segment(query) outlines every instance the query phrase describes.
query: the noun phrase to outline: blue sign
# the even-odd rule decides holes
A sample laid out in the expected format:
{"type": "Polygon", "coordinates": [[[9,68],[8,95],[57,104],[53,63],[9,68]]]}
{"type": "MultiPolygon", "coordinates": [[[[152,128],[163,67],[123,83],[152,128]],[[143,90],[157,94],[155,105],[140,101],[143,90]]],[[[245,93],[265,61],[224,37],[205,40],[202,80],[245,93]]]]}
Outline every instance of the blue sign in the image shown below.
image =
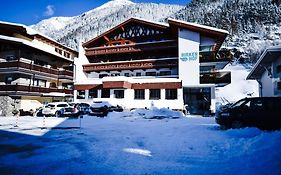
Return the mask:
{"type": "Polygon", "coordinates": [[[198,56],[198,52],[188,52],[186,53],[181,53],[180,59],[185,62],[188,61],[195,61],[196,60],[198,56]]]}

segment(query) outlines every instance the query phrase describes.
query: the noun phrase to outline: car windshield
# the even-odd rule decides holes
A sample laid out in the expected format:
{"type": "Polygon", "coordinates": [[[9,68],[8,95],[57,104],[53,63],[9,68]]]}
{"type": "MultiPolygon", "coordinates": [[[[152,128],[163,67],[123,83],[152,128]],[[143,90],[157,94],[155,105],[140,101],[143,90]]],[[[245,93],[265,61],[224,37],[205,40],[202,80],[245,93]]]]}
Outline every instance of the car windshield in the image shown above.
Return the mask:
{"type": "Polygon", "coordinates": [[[66,104],[58,104],[57,107],[68,107],[68,105],[66,104]]]}
{"type": "Polygon", "coordinates": [[[240,106],[247,101],[245,100],[247,99],[244,99],[240,100],[232,105],[231,104],[231,108],[235,108],[240,106]]]}

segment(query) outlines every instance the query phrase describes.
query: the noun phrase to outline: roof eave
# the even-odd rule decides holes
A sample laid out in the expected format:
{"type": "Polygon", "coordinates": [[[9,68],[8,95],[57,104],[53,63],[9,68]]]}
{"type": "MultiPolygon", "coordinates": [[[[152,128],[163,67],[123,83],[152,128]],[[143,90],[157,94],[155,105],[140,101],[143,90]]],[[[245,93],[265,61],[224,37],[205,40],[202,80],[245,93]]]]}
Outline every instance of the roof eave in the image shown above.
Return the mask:
{"type": "Polygon", "coordinates": [[[169,26],[164,24],[164,23],[155,22],[147,20],[140,18],[132,17],[134,18],[131,18],[110,29],[107,31],[84,43],[82,45],[84,48],[88,46],[88,45],[101,38],[105,36],[115,30],[128,23],[132,21],[134,21],[147,24],[159,27],[160,28],[161,28],[165,29],[169,27],[169,26]]]}

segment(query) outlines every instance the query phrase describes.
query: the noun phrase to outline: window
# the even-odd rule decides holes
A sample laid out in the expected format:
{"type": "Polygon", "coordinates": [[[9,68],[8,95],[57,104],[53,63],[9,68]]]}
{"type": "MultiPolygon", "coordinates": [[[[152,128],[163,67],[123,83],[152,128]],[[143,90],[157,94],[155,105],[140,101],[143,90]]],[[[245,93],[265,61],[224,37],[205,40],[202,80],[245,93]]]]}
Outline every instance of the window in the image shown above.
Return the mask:
{"type": "Polygon", "coordinates": [[[137,72],[136,75],[137,76],[141,76],[141,72],[137,72]]]}
{"type": "Polygon", "coordinates": [[[111,76],[120,76],[120,73],[112,73],[111,76]]]}
{"type": "Polygon", "coordinates": [[[262,100],[254,100],[252,101],[251,101],[250,105],[250,109],[256,111],[262,110],[263,109],[263,105],[262,100]]]}
{"type": "Polygon", "coordinates": [[[98,93],[96,89],[90,89],[89,92],[89,96],[87,97],[92,98],[97,98],[97,93],[98,93]]]}
{"type": "Polygon", "coordinates": [[[281,72],[281,65],[278,65],[276,68],[276,72],[279,73],[281,72]]]}
{"type": "Polygon", "coordinates": [[[145,75],[148,76],[156,76],[156,72],[146,72],[145,75]]]}
{"type": "Polygon", "coordinates": [[[134,94],[134,99],[145,99],[145,90],[143,89],[135,89],[134,94]]]}
{"type": "Polygon", "coordinates": [[[101,98],[110,98],[110,89],[102,89],[101,94],[101,98]]]}
{"type": "Polygon", "coordinates": [[[77,99],[85,99],[85,90],[78,90],[77,93],[77,99]]]}
{"type": "Polygon", "coordinates": [[[277,82],[277,89],[280,90],[281,90],[281,82],[277,82]]]}
{"type": "Polygon", "coordinates": [[[160,71],[160,74],[158,75],[162,76],[166,76],[171,75],[171,71],[160,71]]]}
{"type": "Polygon", "coordinates": [[[124,90],[114,90],[114,94],[115,98],[120,99],[124,98],[124,90]]]}
{"type": "Polygon", "coordinates": [[[160,89],[150,89],[149,98],[151,100],[159,100],[161,97],[160,93],[160,89]]]}
{"type": "Polygon", "coordinates": [[[99,74],[99,78],[102,78],[108,76],[107,74],[99,74]]]}
{"type": "Polygon", "coordinates": [[[62,55],[62,50],[58,48],[55,48],[55,51],[61,55],[62,55]]]}
{"type": "Polygon", "coordinates": [[[58,104],[57,107],[68,107],[68,105],[66,104],[58,104]]]}
{"type": "Polygon", "coordinates": [[[70,53],[66,52],[64,52],[64,56],[68,58],[70,58],[70,53]]]}
{"type": "Polygon", "coordinates": [[[177,99],[177,89],[166,89],[166,91],[165,89],[166,99],[177,99]]]}
{"type": "Polygon", "coordinates": [[[7,84],[11,84],[13,80],[13,77],[9,76],[10,77],[6,77],[5,83],[7,84]]]}

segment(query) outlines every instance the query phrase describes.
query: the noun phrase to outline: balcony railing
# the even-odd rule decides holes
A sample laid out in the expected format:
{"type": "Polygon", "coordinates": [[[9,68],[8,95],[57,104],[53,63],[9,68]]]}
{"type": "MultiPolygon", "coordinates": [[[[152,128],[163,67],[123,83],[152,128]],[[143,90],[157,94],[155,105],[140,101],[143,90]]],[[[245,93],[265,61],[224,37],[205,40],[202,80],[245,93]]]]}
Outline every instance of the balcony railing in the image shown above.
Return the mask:
{"type": "Polygon", "coordinates": [[[90,48],[86,49],[86,56],[92,56],[108,54],[125,53],[134,52],[138,52],[154,50],[158,50],[172,48],[176,48],[177,46],[177,41],[165,41],[161,42],[156,42],[146,43],[125,45],[120,45],[105,47],[90,48]]]}
{"type": "Polygon", "coordinates": [[[48,76],[58,78],[62,78],[73,79],[73,72],[68,70],[61,70],[57,69],[49,68],[34,64],[22,62],[20,61],[13,61],[9,62],[1,62],[0,65],[0,70],[4,68],[9,68],[9,69],[11,72],[13,67],[14,68],[18,70],[23,69],[28,70],[33,73],[37,73],[48,74],[48,76]]]}
{"type": "Polygon", "coordinates": [[[87,64],[83,65],[83,70],[84,72],[101,71],[107,71],[118,70],[116,71],[125,70],[145,69],[158,68],[168,68],[177,67],[178,63],[178,60],[174,58],[170,58],[172,59],[158,60],[150,60],[122,62],[101,63],[95,63],[87,64]]]}
{"type": "Polygon", "coordinates": [[[10,85],[0,85],[0,93],[7,92],[11,92],[16,93],[16,92],[33,93],[43,93],[58,92],[68,94],[72,94],[73,92],[73,90],[69,89],[61,89],[49,87],[49,88],[44,87],[40,87],[28,85],[23,85],[14,84],[10,85]]]}
{"type": "Polygon", "coordinates": [[[200,61],[201,63],[206,62],[229,62],[233,59],[233,55],[231,54],[229,50],[221,50],[217,53],[213,51],[209,51],[205,52],[206,51],[200,51],[199,56],[200,54],[200,61]]]}
{"type": "Polygon", "coordinates": [[[230,71],[226,71],[224,72],[212,72],[204,73],[200,73],[200,84],[230,84],[231,82],[231,73],[230,71]]]}

